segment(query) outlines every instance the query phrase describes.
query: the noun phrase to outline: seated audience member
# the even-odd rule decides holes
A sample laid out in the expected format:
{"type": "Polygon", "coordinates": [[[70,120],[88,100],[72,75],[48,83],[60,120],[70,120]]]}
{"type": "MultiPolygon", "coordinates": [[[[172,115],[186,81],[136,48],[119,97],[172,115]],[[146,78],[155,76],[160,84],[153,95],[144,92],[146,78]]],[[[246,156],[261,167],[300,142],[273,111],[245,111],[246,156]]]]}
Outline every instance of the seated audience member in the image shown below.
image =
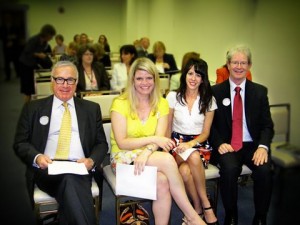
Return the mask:
{"type": "Polygon", "coordinates": [[[212,87],[214,96],[216,100],[218,108],[215,113],[209,138],[210,143],[213,147],[212,160],[220,166],[220,191],[225,211],[225,225],[234,224],[238,224],[238,178],[242,170],[243,163],[252,170],[253,186],[253,192],[255,213],[252,223],[254,225],[266,225],[267,213],[270,205],[272,185],[272,162],[270,154],[270,144],[273,138],[274,132],[267,93],[267,88],[261,85],[246,79],[247,73],[250,69],[252,65],[252,59],[250,49],[245,46],[235,46],[227,53],[227,66],[230,73],[229,79],[212,87]]]}
{"type": "Polygon", "coordinates": [[[81,33],[80,36],[80,43],[78,44],[83,45],[85,45],[89,43],[89,38],[87,34],[85,33],[81,33]]]}
{"type": "Polygon", "coordinates": [[[219,224],[207,196],[204,164],[200,156],[200,147],[206,148],[210,145],[207,141],[209,136],[215,110],[217,107],[215,100],[213,97],[211,88],[208,77],[208,67],[206,62],[201,59],[190,59],[182,69],[179,89],[168,93],[167,98],[170,110],[169,117],[169,121],[168,136],[178,143],[175,150],[171,152],[177,162],[179,170],[184,182],[186,190],[192,201],[195,211],[204,218],[205,222],[210,225],[215,225],[219,224]],[[191,153],[185,161],[179,154],[191,148],[199,149],[191,153]]]}
{"type": "MultiPolygon", "coordinates": [[[[189,61],[191,59],[200,59],[200,54],[195,52],[189,52],[185,53],[182,59],[181,70],[181,72],[186,65],[187,61],[189,61]]],[[[179,88],[180,84],[180,79],[181,73],[175,73],[177,74],[173,74],[170,79],[170,90],[177,90],[179,88]]]]}
{"type": "Polygon", "coordinates": [[[70,42],[67,48],[67,49],[66,53],[62,54],[59,60],[62,61],[70,61],[76,64],[77,62],[77,58],[78,44],[74,42],[70,42]]]}
{"type": "Polygon", "coordinates": [[[137,51],[138,57],[147,57],[148,55],[148,51],[147,51],[150,45],[150,39],[146,37],[144,37],[140,39],[139,44],[137,47],[137,51]]]}
{"type": "MultiPolygon", "coordinates": [[[[230,74],[229,69],[228,71],[227,63],[225,64],[221,67],[216,70],[217,79],[216,80],[216,84],[220,83],[228,79],[230,74]]],[[[246,78],[251,81],[252,81],[252,75],[250,69],[248,72],[247,70],[246,78]]],[[[228,52],[227,53],[228,55],[228,52]]]]}
{"type": "Polygon", "coordinates": [[[111,67],[111,62],[109,54],[106,54],[102,45],[98,43],[97,43],[93,44],[93,45],[95,49],[96,50],[95,55],[97,61],[102,63],[104,66],[105,67],[111,67]]]}
{"type": "Polygon", "coordinates": [[[108,75],[102,63],[96,61],[95,56],[95,50],[92,44],[85,44],[87,45],[82,45],[79,47],[78,54],[77,53],[78,60],[77,67],[79,75],[78,77],[77,92],[79,94],[83,91],[95,91],[110,90],[110,85],[108,75]]]}
{"type": "Polygon", "coordinates": [[[99,44],[103,46],[101,47],[103,47],[106,54],[109,54],[111,52],[109,43],[108,42],[107,38],[106,36],[102,34],[102,35],[99,36],[98,41],[99,44]]]}
{"type": "Polygon", "coordinates": [[[52,55],[54,56],[57,55],[61,55],[65,53],[67,48],[67,47],[64,43],[64,39],[63,35],[59,34],[55,36],[56,47],[55,45],[52,51],[52,55]]]}
{"type": "Polygon", "coordinates": [[[75,34],[73,37],[73,42],[74,42],[79,45],[80,43],[80,34],[75,34]]]}
{"type": "Polygon", "coordinates": [[[114,66],[112,72],[112,77],[110,81],[112,91],[113,90],[123,91],[125,88],[127,84],[127,80],[129,71],[132,64],[137,57],[137,53],[136,48],[132,45],[123,45],[120,49],[120,56],[121,62],[119,63],[114,64],[114,66]]]}
{"type": "Polygon", "coordinates": [[[160,74],[161,73],[167,73],[171,75],[177,72],[178,70],[174,56],[171,54],[166,53],[166,48],[163,42],[159,41],[158,41],[154,43],[153,48],[153,53],[149,54],[148,57],[150,59],[154,62],[160,74]]]}
{"type": "Polygon", "coordinates": [[[114,173],[116,172],[116,163],[129,164],[133,163],[136,176],[143,173],[144,167],[149,166],[157,167],[157,200],[153,201],[152,207],[155,221],[154,224],[168,224],[169,220],[172,202],[172,197],[185,215],[184,225],[204,225],[204,222],[193,208],[188,198],[174,158],[167,152],[174,147],[174,142],[169,138],[165,137],[167,131],[169,107],[167,100],[162,97],[159,88],[159,75],[153,63],[148,59],[144,57],[136,59],[130,69],[127,87],[125,93],[118,97],[114,100],[111,109],[111,121],[112,125],[111,142],[112,147],[111,156],[111,166],[114,173]],[[164,149],[160,152],[158,148],[164,149]]]}
{"type": "Polygon", "coordinates": [[[33,189],[34,185],[56,199],[59,204],[58,211],[58,216],[59,224],[64,225],[68,224],[79,225],[96,225],[96,219],[91,188],[92,171],[95,166],[100,166],[106,155],[108,147],[101,119],[101,111],[99,105],[90,101],[85,100],[74,97],[78,76],[77,68],[74,64],[68,61],[59,61],[54,66],[52,70],[51,85],[54,95],[25,104],[20,116],[17,127],[14,142],[14,150],[16,154],[26,165],[26,177],[28,182],[29,194],[33,199],[33,189]],[[83,163],[89,173],[86,175],[67,174],[51,175],[48,174],[48,166],[54,163],[55,159],[74,161],[74,163],[83,163]],[[66,128],[64,121],[69,118],[71,121],[66,128]]]}

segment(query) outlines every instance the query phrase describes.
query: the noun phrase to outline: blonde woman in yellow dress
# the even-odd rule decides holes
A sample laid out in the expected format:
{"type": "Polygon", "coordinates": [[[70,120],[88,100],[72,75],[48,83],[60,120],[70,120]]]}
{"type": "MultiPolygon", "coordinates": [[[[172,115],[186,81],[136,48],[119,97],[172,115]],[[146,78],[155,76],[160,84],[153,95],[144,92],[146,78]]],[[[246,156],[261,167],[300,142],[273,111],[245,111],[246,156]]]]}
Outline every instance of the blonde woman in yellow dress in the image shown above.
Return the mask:
{"type": "Polygon", "coordinates": [[[184,214],[186,219],[183,224],[190,225],[201,225],[205,224],[193,208],[188,198],[174,158],[167,152],[174,147],[174,142],[169,138],[165,137],[168,125],[168,117],[169,109],[168,102],[160,95],[159,80],[159,76],[156,68],[153,62],[146,58],[138,58],[131,66],[128,79],[127,88],[124,94],[114,100],[111,109],[112,132],[111,137],[112,150],[111,155],[111,167],[115,173],[116,163],[130,164],[133,163],[135,167],[134,172],[139,175],[143,172],[145,165],[157,167],[158,171],[157,178],[157,200],[153,201],[152,207],[156,225],[167,225],[169,221],[172,201],[172,197],[184,214]]]}

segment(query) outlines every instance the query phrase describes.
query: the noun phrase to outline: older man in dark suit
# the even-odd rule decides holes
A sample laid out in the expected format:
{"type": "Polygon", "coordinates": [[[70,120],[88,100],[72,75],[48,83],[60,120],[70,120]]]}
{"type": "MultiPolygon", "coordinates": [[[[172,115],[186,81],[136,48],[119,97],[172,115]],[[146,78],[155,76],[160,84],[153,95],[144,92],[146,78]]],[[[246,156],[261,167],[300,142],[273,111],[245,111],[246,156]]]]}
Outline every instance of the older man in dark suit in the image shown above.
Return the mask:
{"type": "MultiPolygon", "coordinates": [[[[27,170],[26,175],[29,182],[29,191],[32,192],[33,186],[33,182],[42,190],[55,198],[59,204],[59,220],[60,224],[96,225],[96,218],[93,207],[93,199],[91,191],[91,176],[94,168],[102,163],[108,148],[102,124],[101,111],[99,105],[73,96],[75,92],[78,79],[78,72],[76,67],[72,62],[64,61],[60,61],[52,68],[52,84],[54,95],[49,97],[33,101],[25,105],[21,114],[16,131],[14,149],[16,153],[27,166],[27,170]],[[89,175],[78,175],[72,174],[48,175],[48,165],[58,158],[57,153],[62,147],[58,144],[62,138],[60,133],[70,133],[64,135],[70,138],[61,142],[68,142],[67,153],[64,159],[83,163],[89,172],[89,175]],[[66,110],[68,113],[69,129],[62,128],[60,124],[67,124],[63,122],[66,110]],[[66,132],[62,130],[70,130],[66,132]]],[[[58,157],[61,159],[62,155],[58,157]]]]}
{"type": "Polygon", "coordinates": [[[273,125],[270,112],[266,87],[252,82],[246,79],[246,75],[252,64],[251,53],[248,47],[242,46],[236,46],[230,50],[227,56],[227,65],[230,72],[230,76],[228,80],[220,84],[213,86],[213,90],[217,103],[218,108],[215,112],[214,120],[211,128],[210,141],[213,147],[212,161],[213,160],[220,165],[220,190],[226,215],[224,225],[238,224],[237,195],[237,181],[242,169],[242,165],[245,164],[252,170],[252,175],[254,183],[254,196],[255,214],[253,220],[253,225],[266,224],[266,220],[268,209],[270,204],[272,181],[271,169],[270,144],[274,134],[273,125]],[[239,105],[238,101],[241,102],[240,107],[236,107],[239,105]],[[236,100],[235,95],[240,99],[236,100]],[[237,119],[236,114],[240,114],[237,119]],[[240,122],[236,126],[236,121],[240,122]]]}

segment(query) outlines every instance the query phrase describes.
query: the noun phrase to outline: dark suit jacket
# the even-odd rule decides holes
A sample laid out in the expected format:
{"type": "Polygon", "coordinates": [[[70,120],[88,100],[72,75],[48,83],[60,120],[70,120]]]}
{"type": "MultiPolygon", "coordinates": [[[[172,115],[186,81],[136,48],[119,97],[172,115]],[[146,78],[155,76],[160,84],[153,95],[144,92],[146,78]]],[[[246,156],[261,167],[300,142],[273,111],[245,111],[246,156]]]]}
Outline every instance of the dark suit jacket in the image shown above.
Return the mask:
{"type": "MultiPolygon", "coordinates": [[[[247,127],[255,145],[261,144],[269,147],[274,134],[273,123],[271,117],[270,110],[267,93],[267,88],[261,85],[254,83],[251,81],[247,80],[245,87],[245,98],[244,107],[246,119],[247,127]]],[[[227,106],[222,101],[227,98],[230,100],[230,87],[229,80],[227,80],[222,83],[212,86],[214,96],[216,99],[218,108],[215,112],[209,140],[214,150],[217,151],[219,147],[222,143],[230,143],[231,139],[232,127],[232,116],[231,103],[227,106]]]]}
{"type": "MultiPolygon", "coordinates": [[[[92,70],[94,71],[95,77],[96,78],[99,90],[99,91],[106,90],[110,90],[110,84],[107,72],[105,69],[105,68],[102,63],[98,62],[93,62],[92,65],[92,70]]],[[[81,91],[86,91],[86,84],[85,80],[84,69],[82,65],[80,64],[77,65],[78,71],[78,81],[76,93],[77,91],[78,95],[81,91]]]]}
{"type": "MultiPolygon", "coordinates": [[[[53,95],[49,97],[33,101],[24,105],[17,127],[14,143],[14,150],[17,155],[27,166],[26,177],[30,196],[32,196],[34,182],[33,181],[33,161],[36,155],[40,153],[44,153],[47,141],[50,125],[52,107],[53,95]],[[49,117],[48,123],[44,125],[40,123],[41,117],[49,117]]],[[[74,97],[74,101],[77,117],[81,144],[86,158],[91,157],[95,163],[95,165],[100,166],[108,150],[108,146],[102,124],[102,117],[100,107],[98,104],[85,100],[74,97]]]]}
{"type": "MultiPolygon", "coordinates": [[[[173,55],[171,54],[167,54],[166,52],[163,56],[163,59],[164,63],[168,63],[170,67],[170,69],[165,69],[165,73],[168,73],[173,74],[177,72],[172,73],[171,71],[178,71],[178,69],[176,63],[176,62],[173,55]]],[[[153,53],[149,54],[148,53],[148,58],[152,60],[155,64],[156,60],[156,58],[153,53]]]]}

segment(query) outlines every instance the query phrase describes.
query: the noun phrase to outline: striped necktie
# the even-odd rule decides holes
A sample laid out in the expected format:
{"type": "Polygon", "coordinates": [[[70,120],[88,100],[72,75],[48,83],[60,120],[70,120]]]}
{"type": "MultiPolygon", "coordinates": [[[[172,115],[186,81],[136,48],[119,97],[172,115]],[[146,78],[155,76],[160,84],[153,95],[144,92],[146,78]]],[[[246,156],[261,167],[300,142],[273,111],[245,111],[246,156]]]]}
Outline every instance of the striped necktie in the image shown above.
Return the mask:
{"type": "Polygon", "coordinates": [[[70,147],[71,137],[71,117],[70,112],[68,108],[68,103],[64,102],[63,105],[65,109],[64,112],[63,116],[60,130],[59,135],[57,148],[56,152],[55,159],[68,159],[70,147]]]}

